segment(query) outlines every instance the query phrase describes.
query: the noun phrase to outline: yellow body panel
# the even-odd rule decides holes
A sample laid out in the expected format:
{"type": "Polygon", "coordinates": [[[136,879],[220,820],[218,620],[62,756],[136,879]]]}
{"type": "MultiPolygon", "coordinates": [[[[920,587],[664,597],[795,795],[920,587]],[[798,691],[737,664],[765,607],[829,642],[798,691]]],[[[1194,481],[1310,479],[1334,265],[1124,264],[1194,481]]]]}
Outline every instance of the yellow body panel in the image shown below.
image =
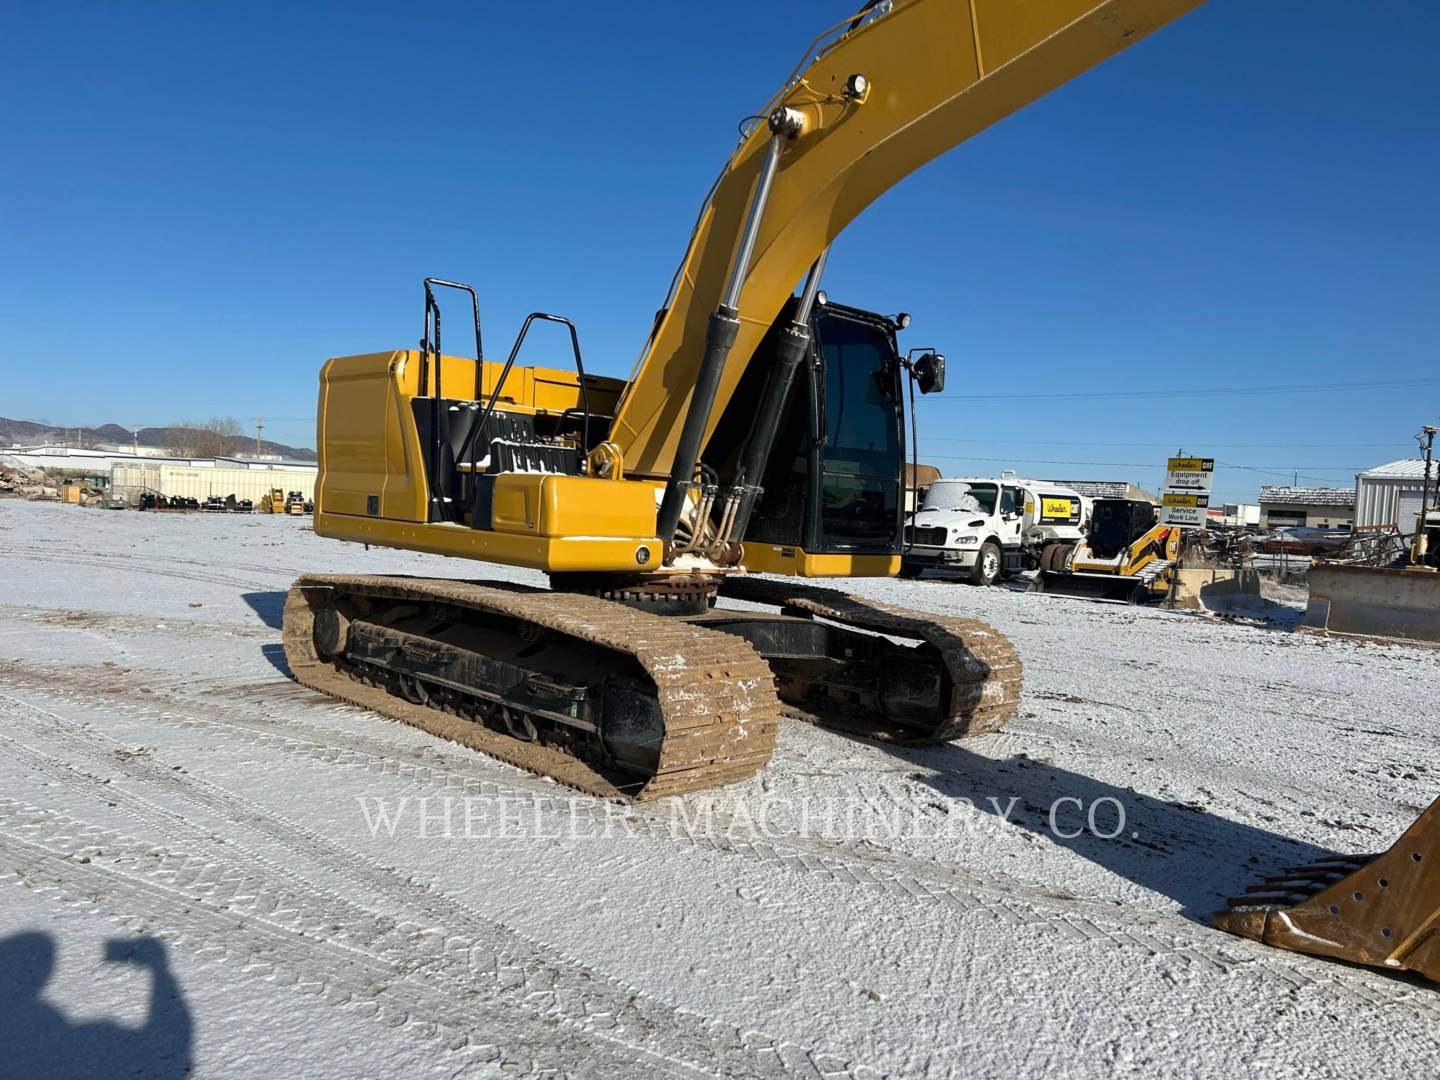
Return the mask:
{"type": "MultiPolygon", "coordinates": [[[[827,46],[756,115],[782,105],[802,112],[807,126],[783,152],[739,301],[740,331],[723,373],[709,427],[713,430],[755,349],[809,266],[855,217],[890,187],[929,161],[1195,7],[1199,0],[898,0],[891,10],[827,46]],[[855,72],[865,75],[870,89],[862,103],[843,97],[846,79],[855,72]]],[[[623,454],[626,474],[666,476],[704,349],[707,317],[719,302],[770,133],[763,120],[733,153],[697,226],[677,279],[676,290],[623,398],[611,437],[623,454]]]]}
{"type": "Polygon", "coordinates": [[[655,533],[657,513],[654,484],[637,481],[619,481],[590,477],[515,473],[496,476],[491,526],[497,531],[552,537],[649,537],[655,533]]]}
{"type": "MultiPolygon", "coordinates": [[[[503,474],[496,479],[495,531],[428,521],[424,460],[413,408],[419,387],[420,354],[414,349],[331,359],[322,369],[318,433],[320,474],[314,532],[325,537],[561,572],[632,572],[657,566],[663,548],[655,537],[655,488],[651,483],[525,473],[503,474]]],[[[578,381],[571,371],[516,367],[507,380],[502,400],[509,412],[559,413],[579,405],[578,381]]],[[[439,376],[445,397],[471,398],[475,391],[475,360],[446,356],[439,376]]],[[[613,407],[620,382],[595,379],[590,386],[591,410],[607,414],[613,407]]],[[[492,392],[501,365],[486,361],[481,377],[492,392]]]]}
{"type": "MultiPolygon", "coordinates": [[[[333,358],[322,368],[318,435],[320,472],[316,499],[328,512],[422,523],[428,520],[424,460],[411,402],[419,395],[420,354],[416,349],[333,358]],[[368,499],[379,497],[379,515],[370,514],[368,499]]],[[[576,373],[543,368],[515,367],[507,380],[501,400],[508,411],[558,414],[581,404],[576,373]]],[[[440,372],[440,388],[445,397],[471,398],[475,391],[475,360],[445,355],[440,372]]],[[[590,378],[590,408],[599,415],[611,413],[622,384],[618,379],[590,378]]],[[[486,361],[482,375],[482,388],[493,392],[502,364],[486,361]]],[[[428,389],[434,388],[433,372],[428,389]]]]}
{"type": "Polygon", "coordinates": [[[583,537],[554,538],[474,529],[458,524],[412,523],[318,512],[315,518],[315,534],[336,539],[531,568],[552,572],[602,572],[633,573],[657,567],[661,546],[657,538],[605,538],[583,537]]]}
{"type": "Polygon", "coordinates": [[[803,577],[893,577],[900,571],[901,556],[871,555],[820,554],[807,553],[798,547],[747,542],[744,546],[743,563],[749,571],[803,577]]]}

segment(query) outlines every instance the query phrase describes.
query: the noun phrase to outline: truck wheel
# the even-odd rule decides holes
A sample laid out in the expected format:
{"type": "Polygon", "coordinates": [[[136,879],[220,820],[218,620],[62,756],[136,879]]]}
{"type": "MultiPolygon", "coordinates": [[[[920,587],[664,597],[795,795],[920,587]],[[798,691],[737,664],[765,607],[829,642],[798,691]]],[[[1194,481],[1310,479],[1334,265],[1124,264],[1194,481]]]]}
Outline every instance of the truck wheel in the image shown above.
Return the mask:
{"type": "Polygon", "coordinates": [[[987,541],[980,549],[970,576],[970,582],[975,585],[989,586],[999,578],[1003,564],[1001,548],[992,541],[987,541]]]}
{"type": "Polygon", "coordinates": [[[1043,548],[1040,560],[1040,570],[1051,572],[1059,572],[1063,570],[1064,558],[1067,549],[1065,545],[1060,543],[1050,543],[1043,548]]]}
{"type": "Polygon", "coordinates": [[[920,577],[923,571],[923,567],[917,564],[902,562],[898,575],[902,579],[912,580],[920,577]]]}

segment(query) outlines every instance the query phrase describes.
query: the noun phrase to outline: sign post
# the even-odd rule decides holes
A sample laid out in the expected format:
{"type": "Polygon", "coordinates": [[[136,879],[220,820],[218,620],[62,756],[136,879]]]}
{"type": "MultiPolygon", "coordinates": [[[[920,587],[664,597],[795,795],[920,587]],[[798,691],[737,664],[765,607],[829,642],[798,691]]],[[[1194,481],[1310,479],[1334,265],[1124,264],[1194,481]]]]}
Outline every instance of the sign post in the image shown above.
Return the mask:
{"type": "Polygon", "coordinates": [[[1173,457],[1168,459],[1165,488],[1162,497],[1161,522],[1181,528],[1205,527],[1213,480],[1214,458],[1173,457]]]}

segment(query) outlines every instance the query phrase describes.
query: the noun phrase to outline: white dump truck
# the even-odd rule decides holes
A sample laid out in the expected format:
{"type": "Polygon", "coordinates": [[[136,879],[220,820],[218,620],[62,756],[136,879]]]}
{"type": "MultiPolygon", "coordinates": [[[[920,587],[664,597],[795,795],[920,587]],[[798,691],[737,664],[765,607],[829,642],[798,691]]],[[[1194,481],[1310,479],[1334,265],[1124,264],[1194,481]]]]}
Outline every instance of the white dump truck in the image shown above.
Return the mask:
{"type": "Polygon", "coordinates": [[[1077,541],[1083,538],[1089,502],[1075,491],[1051,483],[1027,479],[1007,472],[998,478],[944,478],[933,481],[920,508],[908,519],[901,575],[916,578],[927,568],[967,572],[972,583],[986,585],[1024,569],[1036,569],[1044,545],[1060,541],[1077,541]]]}

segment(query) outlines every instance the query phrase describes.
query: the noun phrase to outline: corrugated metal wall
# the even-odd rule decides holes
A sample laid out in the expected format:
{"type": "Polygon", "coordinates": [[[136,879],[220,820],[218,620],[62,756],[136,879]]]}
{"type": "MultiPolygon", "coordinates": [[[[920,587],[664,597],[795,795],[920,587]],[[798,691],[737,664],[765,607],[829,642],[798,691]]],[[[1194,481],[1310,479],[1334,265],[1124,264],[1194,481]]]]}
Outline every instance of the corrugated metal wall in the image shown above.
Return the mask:
{"type": "Polygon", "coordinates": [[[1412,532],[1422,493],[1422,482],[1420,478],[1400,477],[1361,477],[1356,481],[1356,526],[1400,524],[1404,532],[1412,532]],[[1401,518],[1408,516],[1409,520],[1402,523],[1401,518]]]}
{"type": "Polygon", "coordinates": [[[179,496],[194,498],[202,502],[212,496],[225,497],[233,494],[237,500],[248,499],[256,503],[272,488],[301,492],[306,500],[312,500],[318,472],[310,470],[187,467],[166,464],[116,463],[110,472],[113,494],[132,505],[138,503],[141,492],[148,490],[170,497],[179,496]]]}

